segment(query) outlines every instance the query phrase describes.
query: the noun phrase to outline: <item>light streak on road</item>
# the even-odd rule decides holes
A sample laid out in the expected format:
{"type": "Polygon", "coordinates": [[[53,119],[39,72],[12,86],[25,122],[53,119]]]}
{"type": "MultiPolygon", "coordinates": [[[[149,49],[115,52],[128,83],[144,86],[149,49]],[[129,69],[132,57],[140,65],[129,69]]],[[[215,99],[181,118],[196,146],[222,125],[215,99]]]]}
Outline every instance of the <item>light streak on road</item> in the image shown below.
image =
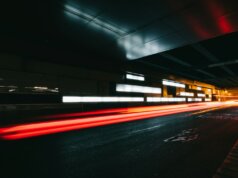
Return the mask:
{"type": "Polygon", "coordinates": [[[82,113],[74,113],[49,116],[47,118],[57,118],[61,120],[44,121],[32,123],[19,124],[6,127],[0,128],[0,139],[13,140],[33,137],[51,134],[76,130],[88,128],[113,124],[133,121],[158,117],[167,115],[201,110],[214,108],[224,106],[229,106],[238,105],[238,103],[230,101],[231,102],[221,102],[199,103],[187,104],[173,105],[151,106],[137,107],[114,109],[109,109],[105,110],[93,111],[82,113]]]}

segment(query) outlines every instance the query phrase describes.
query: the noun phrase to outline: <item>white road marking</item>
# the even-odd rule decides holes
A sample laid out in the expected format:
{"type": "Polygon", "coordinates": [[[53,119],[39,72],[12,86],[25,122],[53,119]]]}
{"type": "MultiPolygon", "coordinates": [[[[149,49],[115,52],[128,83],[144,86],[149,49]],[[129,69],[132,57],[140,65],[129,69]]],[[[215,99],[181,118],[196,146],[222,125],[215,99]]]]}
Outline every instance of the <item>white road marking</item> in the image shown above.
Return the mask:
{"type": "Polygon", "coordinates": [[[162,124],[155,126],[146,128],[144,129],[139,130],[135,131],[130,132],[133,134],[135,133],[147,131],[158,128],[163,126],[163,124],[162,124]]]}
{"type": "Polygon", "coordinates": [[[180,133],[174,136],[170,137],[166,139],[164,139],[164,142],[187,142],[192,141],[198,139],[199,135],[196,132],[197,129],[195,128],[192,129],[184,130],[180,133]]]}

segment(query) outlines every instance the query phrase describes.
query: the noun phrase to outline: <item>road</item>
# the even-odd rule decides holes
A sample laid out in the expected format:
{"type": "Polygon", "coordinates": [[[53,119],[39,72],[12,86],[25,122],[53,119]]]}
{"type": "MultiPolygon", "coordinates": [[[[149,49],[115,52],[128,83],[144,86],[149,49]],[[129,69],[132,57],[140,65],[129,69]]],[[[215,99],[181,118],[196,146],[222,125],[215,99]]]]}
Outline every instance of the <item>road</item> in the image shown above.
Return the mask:
{"type": "Polygon", "coordinates": [[[207,178],[211,178],[225,159],[227,155],[238,138],[238,107],[232,107],[203,113],[196,112],[192,112],[136,121],[86,129],[20,140],[0,142],[1,156],[1,178],[107,178],[207,178]]]}

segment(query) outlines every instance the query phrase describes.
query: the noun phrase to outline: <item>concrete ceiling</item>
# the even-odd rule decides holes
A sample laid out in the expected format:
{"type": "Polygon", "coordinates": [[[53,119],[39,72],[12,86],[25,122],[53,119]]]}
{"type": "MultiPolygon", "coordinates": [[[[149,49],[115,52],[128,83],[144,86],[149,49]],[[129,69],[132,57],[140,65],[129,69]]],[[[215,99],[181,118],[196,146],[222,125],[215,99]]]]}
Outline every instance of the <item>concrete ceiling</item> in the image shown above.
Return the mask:
{"type": "Polygon", "coordinates": [[[33,57],[52,62],[75,65],[80,65],[86,63],[97,65],[112,64],[129,61],[142,63],[148,66],[194,79],[205,81],[220,86],[237,86],[238,82],[236,69],[238,57],[234,46],[237,46],[238,40],[236,32],[238,28],[238,2],[234,0],[147,0],[132,1],[124,0],[119,1],[105,0],[94,1],[88,0],[68,0],[34,1],[24,0],[26,1],[12,2],[8,1],[1,11],[3,19],[0,36],[2,40],[0,43],[2,52],[12,53],[16,53],[30,58],[33,57]]]}

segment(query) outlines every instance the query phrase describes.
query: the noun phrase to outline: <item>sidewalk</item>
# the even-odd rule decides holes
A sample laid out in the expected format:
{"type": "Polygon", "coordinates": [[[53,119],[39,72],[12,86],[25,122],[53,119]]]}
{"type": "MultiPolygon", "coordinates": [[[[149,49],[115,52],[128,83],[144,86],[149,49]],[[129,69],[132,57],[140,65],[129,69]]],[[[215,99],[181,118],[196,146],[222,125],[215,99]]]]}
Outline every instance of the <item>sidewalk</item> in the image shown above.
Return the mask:
{"type": "Polygon", "coordinates": [[[224,161],[220,167],[217,171],[217,173],[212,177],[215,178],[238,178],[238,139],[235,144],[224,161]]]}

